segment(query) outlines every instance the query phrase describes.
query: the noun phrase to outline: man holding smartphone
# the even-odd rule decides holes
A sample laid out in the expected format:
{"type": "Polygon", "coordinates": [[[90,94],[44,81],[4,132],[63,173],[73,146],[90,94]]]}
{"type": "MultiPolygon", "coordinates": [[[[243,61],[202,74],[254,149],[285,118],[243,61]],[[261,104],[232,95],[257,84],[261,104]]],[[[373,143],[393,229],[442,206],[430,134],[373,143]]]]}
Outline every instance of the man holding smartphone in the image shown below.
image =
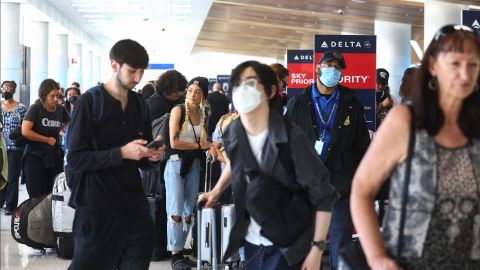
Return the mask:
{"type": "Polygon", "coordinates": [[[69,152],[67,158],[69,166],[78,173],[78,177],[74,177],[70,205],[76,208],[74,227],[75,252],[69,269],[148,269],[154,243],[154,232],[147,201],[140,181],[139,168],[148,169],[159,163],[166,147],[161,147],[160,137],[156,138],[156,142],[146,147],[146,143],[153,140],[150,119],[142,114],[143,99],[136,97],[137,93],[131,90],[139,83],[148,64],[149,58],[145,48],[134,40],[119,40],[110,50],[110,58],[113,75],[109,82],[99,86],[104,99],[95,99],[103,103],[103,116],[99,119],[94,119],[92,112],[94,98],[92,94],[84,94],[79,99],[69,127],[68,139],[69,143],[69,152]]]}

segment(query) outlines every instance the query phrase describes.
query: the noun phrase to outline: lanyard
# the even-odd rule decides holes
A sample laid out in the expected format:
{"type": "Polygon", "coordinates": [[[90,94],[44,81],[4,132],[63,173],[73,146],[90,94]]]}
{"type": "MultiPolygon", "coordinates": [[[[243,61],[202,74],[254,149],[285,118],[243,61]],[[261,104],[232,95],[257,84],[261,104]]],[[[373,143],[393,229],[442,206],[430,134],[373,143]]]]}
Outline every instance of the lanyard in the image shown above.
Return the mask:
{"type": "Polygon", "coordinates": [[[192,121],[189,115],[189,121],[192,127],[192,128],[194,135],[195,142],[198,144],[200,144],[200,137],[197,138],[194,126],[192,121]]]}
{"type": "MultiPolygon", "coordinates": [[[[336,110],[337,105],[339,100],[339,93],[336,93],[335,102],[330,112],[330,114],[327,119],[324,119],[319,106],[319,102],[317,98],[314,98],[315,107],[318,114],[323,125],[323,131],[321,131],[320,139],[323,139],[324,136],[327,128],[328,127],[330,126],[332,121],[333,121],[333,115],[336,110]]],[[[334,91],[339,91],[338,88],[334,91]]]]}

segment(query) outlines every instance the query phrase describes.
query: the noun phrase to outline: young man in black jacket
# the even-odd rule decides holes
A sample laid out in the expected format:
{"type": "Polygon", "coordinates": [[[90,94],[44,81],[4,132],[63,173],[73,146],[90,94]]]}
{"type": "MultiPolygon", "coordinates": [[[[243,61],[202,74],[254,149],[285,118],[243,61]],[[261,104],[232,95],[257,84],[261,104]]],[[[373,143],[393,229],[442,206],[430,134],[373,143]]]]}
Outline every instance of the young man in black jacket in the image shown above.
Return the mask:
{"type": "Polygon", "coordinates": [[[95,93],[86,93],[79,99],[69,127],[68,139],[69,143],[68,164],[76,173],[73,179],[73,187],[70,204],[76,208],[74,227],[75,252],[69,269],[148,269],[154,242],[154,232],[146,198],[140,181],[139,168],[147,169],[158,163],[163,155],[165,148],[148,148],[144,145],[153,139],[150,122],[143,99],[131,89],[139,83],[148,64],[148,55],[143,46],[132,40],[120,40],[110,50],[111,67],[113,72],[111,80],[105,84],[98,86],[101,94],[94,98],[95,93]],[[92,111],[103,108],[103,113],[97,114],[92,111]],[[104,102],[99,106],[95,106],[95,102],[104,102]]]}
{"type": "Polygon", "coordinates": [[[358,165],[368,147],[370,140],[364,114],[363,106],[356,97],[352,90],[339,84],[342,72],[346,68],[345,61],[342,54],[338,52],[325,52],[316,67],[318,76],[317,81],[298,95],[291,99],[287,105],[286,118],[301,127],[307,134],[317,153],[330,171],[331,175],[331,182],[342,197],[333,206],[331,223],[329,228],[330,246],[330,259],[333,269],[338,269],[338,256],[340,247],[350,241],[353,229],[350,213],[349,200],[352,179],[358,165]]]}

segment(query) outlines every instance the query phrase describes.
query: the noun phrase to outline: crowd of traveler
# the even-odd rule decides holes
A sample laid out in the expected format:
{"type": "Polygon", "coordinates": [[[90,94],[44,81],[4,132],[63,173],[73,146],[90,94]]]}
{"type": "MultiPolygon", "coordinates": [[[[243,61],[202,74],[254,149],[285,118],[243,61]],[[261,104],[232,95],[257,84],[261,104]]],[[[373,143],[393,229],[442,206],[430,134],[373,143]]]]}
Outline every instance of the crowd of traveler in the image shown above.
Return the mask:
{"type": "Polygon", "coordinates": [[[240,250],[240,269],[290,269],[317,270],[328,264],[331,269],[342,269],[344,247],[352,245],[352,236],[356,231],[368,265],[373,270],[424,269],[480,269],[480,126],[475,121],[480,118],[480,39],[477,32],[466,26],[447,25],[437,32],[427,49],[420,66],[406,69],[400,87],[400,103],[394,104],[389,88],[389,71],[380,67],[376,72],[376,132],[372,140],[365,118],[364,106],[353,91],[340,83],[342,74],[350,65],[340,51],[323,52],[315,68],[315,81],[295,97],[287,98],[289,71],[279,63],[267,64],[251,61],[242,62],[232,70],[226,95],[218,82],[209,90],[209,80],[201,75],[188,80],[177,70],[164,71],[156,80],[150,81],[138,92],[132,90],[141,80],[149,62],[148,53],[142,45],[131,39],[119,40],[110,50],[111,79],[82,92],[78,83],[72,83],[64,92],[54,79],[45,79],[38,88],[38,98],[29,108],[14,99],[17,85],[14,81],[1,82],[3,168],[7,170],[6,184],[0,194],[0,203],[8,216],[17,208],[19,180],[25,181],[29,198],[51,194],[55,175],[67,169],[72,194],[69,203],[75,210],[74,229],[75,251],[69,269],[148,269],[150,261],[165,256],[160,250],[168,251],[172,269],[189,270],[197,265],[187,255],[187,236],[199,237],[193,232],[196,204],[213,207],[226,195],[235,206],[235,221],[223,258],[227,258],[240,250]],[[166,215],[152,219],[142,178],[151,177],[151,169],[165,194],[163,206],[166,215]],[[220,172],[211,189],[200,192],[207,162],[214,162],[220,172]],[[167,134],[152,135],[152,122],[166,116],[167,134]],[[375,201],[387,182],[388,200],[380,212],[375,211],[375,201]],[[328,263],[321,259],[327,249],[328,263]]]}

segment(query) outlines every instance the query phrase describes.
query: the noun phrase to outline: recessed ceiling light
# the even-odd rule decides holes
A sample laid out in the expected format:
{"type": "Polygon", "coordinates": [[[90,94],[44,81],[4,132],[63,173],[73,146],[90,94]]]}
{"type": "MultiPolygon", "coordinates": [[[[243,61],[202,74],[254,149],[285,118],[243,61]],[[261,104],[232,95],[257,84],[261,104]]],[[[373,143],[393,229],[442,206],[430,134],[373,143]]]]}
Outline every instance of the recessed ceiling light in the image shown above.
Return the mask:
{"type": "Polygon", "coordinates": [[[343,15],[344,13],[345,12],[341,9],[336,9],[338,10],[334,10],[333,12],[339,15],[343,15]]]}
{"type": "Polygon", "coordinates": [[[150,18],[144,18],[143,21],[145,21],[145,22],[150,20],[148,19],[150,18]]]}
{"type": "Polygon", "coordinates": [[[362,4],[367,2],[363,0],[350,0],[353,2],[358,3],[362,3],[362,4]]]}

